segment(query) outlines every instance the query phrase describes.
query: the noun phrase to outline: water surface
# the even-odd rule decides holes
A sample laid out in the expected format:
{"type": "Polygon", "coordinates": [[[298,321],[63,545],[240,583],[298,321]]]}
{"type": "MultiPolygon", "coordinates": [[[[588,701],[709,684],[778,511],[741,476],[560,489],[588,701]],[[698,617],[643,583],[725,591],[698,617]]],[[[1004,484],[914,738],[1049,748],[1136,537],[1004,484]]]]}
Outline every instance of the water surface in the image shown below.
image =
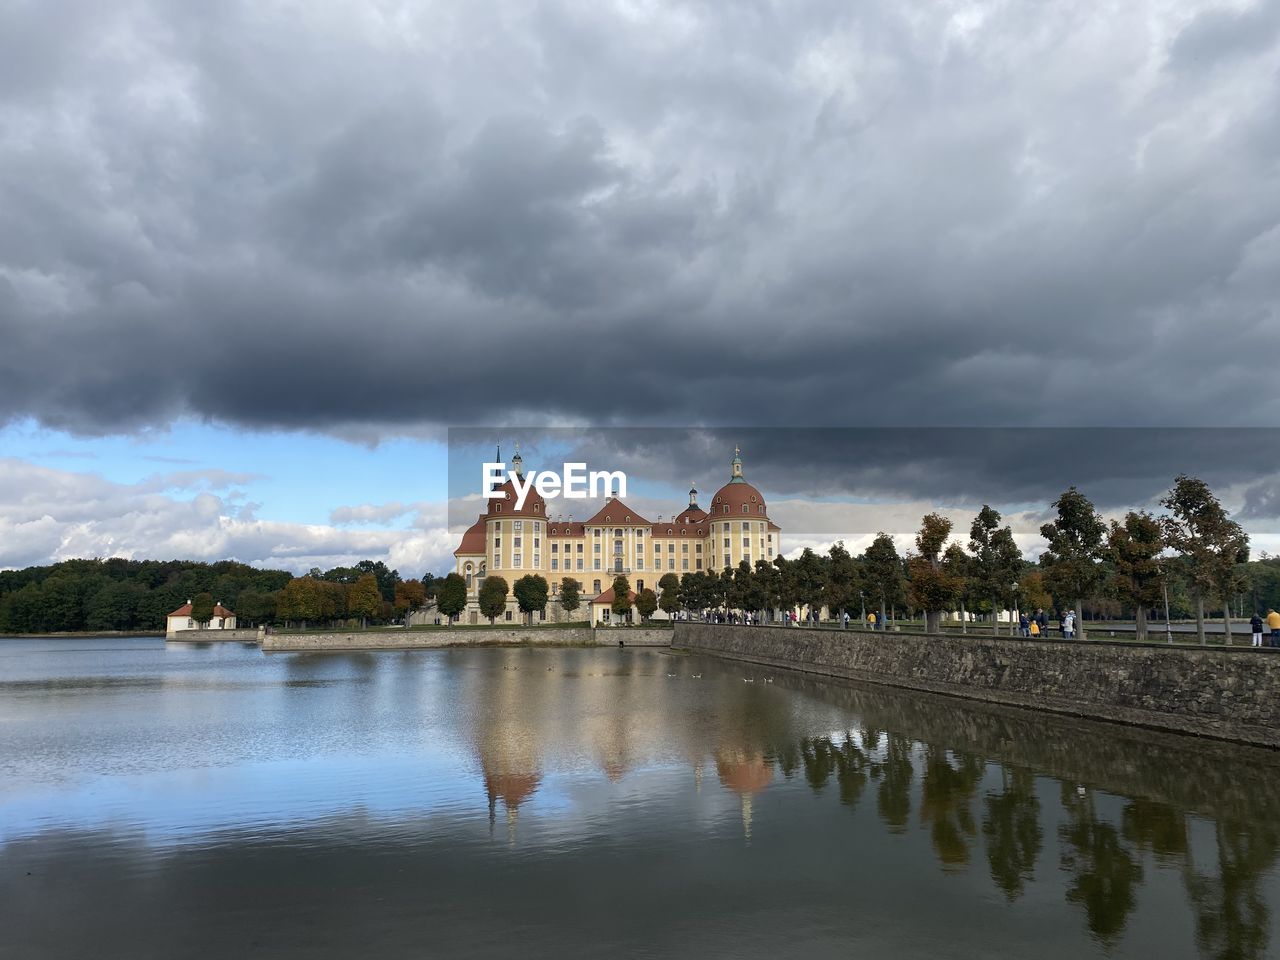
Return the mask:
{"type": "Polygon", "coordinates": [[[484,649],[313,655],[261,653],[255,646],[117,639],[0,641],[0,957],[444,956],[669,957],[1259,957],[1277,955],[1280,896],[1280,770],[1274,754],[867,687],[828,683],[724,661],[645,650],[484,649]]]}

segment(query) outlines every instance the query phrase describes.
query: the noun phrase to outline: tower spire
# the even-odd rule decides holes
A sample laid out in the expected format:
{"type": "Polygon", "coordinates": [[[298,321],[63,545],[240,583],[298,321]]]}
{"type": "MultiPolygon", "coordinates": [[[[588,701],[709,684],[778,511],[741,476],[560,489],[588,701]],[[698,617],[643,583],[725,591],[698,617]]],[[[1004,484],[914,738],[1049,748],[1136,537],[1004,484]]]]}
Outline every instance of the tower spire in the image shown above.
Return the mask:
{"type": "Polygon", "coordinates": [[[740,483],[745,482],[742,470],[742,462],[740,454],[740,448],[735,445],[734,457],[731,463],[731,482],[740,483]]]}

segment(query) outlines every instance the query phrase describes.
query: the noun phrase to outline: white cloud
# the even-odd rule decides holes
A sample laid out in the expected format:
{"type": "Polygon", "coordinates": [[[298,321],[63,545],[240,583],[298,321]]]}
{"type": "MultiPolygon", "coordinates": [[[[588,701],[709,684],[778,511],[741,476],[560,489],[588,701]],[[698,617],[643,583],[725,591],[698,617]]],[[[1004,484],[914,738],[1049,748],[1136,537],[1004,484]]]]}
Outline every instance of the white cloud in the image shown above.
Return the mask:
{"type": "Polygon", "coordinates": [[[313,566],[326,568],[366,559],[383,560],[409,578],[448,569],[455,540],[437,519],[443,517],[444,505],[414,504],[420,524],[412,530],[348,529],[330,525],[289,523],[256,518],[257,504],[238,504],[236,495],[221,496],[201,487],[217,487],[228,478],[219,471],[192,472],[182,478],[182,486],[200,491],[187,499],[157,491],[175,489],[174,476],[132,484],[119,484],[93,474],[58,470],[11,458],[0,458],[0,568],[13,568],[79,557],[171,558],[201,560],[235,559],[255,565],[303,572],[313,566]]]}

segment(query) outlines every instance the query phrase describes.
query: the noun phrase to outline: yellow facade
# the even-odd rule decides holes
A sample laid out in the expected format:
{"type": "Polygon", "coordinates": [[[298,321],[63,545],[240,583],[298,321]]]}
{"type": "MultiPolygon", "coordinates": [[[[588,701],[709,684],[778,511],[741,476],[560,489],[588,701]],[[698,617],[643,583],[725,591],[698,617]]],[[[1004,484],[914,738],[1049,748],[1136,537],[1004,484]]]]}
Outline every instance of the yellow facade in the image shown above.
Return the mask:
{"type": "MultiPolygon", "coordinates": [[[[743,476],[740,456],[735,452],[729,480],[713,497],[705,510],[698,505],[696,489],[690,491],[689,504],[668,520],[649,521],[622,501],[612,497],[591,519],[582,522],[548,519],[543,499],[531,492],[522,509],[516,511],[511,490],[505,499],[496,499],[465,535],[456,553],[456,572],[465,579],[472,602],[487,576],[500,575],[511,586],[524,575],[537,574],[547,579],[554,597],[564,576],[578,580],[584,610],[589,602],[610,588],[616,575],[626,575],[635,592],[648,588],[658,592],[658,581],[666,573],[683,574],[736,567],[741,562],[771,561],[781,554],[780,528],[768,518],[765,499],[743,476]]],[[[547,617],[562,620],[557,602],[547,617]]],[[[518,453],[511,470],[520,474],[522,467],[518,453]]],[[[515,608],[513,597],[508,604],[508,620],[515,608]]]]}

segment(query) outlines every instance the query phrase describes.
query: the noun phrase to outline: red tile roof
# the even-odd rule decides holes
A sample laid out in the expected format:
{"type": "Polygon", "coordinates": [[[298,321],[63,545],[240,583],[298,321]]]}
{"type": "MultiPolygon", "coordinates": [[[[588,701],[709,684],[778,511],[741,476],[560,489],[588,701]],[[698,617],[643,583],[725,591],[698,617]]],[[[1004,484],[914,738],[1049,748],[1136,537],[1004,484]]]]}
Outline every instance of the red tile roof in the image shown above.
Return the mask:
{"type": "MultiPolygon", "coordinates": [[[[612,604],[615,596],[612,586],[591,601],[592,604],[612,604]]],[[[637,594],[634,590],[628,590],[628,598],[634,606],[637,594]]]]}
{"type": "Polygon", "coordinates": [[[482,516],[465,532],[459,546],[454,552],[454,556],[470,555],[484,555],[486,551],[486,529],[485,520],[482,516]]]}
{"type": "MultiPolygon", "coordinates": [[[[192,603],[189,601],[168,615],[170,617],[190,617],[192,612],[192,603]]],[[[215,603],[212,616],[225,618],[236,616],[233,612],[229,610],[219,603],[215,603]]]]}
{"type": "Polygon", "coordinates": [[[651,523],[619,499],[611,498],[604,505],[593,517],[585,522],[590,525],[601,525],[608,524],[618,526],[647,526],[651,523]]]}

